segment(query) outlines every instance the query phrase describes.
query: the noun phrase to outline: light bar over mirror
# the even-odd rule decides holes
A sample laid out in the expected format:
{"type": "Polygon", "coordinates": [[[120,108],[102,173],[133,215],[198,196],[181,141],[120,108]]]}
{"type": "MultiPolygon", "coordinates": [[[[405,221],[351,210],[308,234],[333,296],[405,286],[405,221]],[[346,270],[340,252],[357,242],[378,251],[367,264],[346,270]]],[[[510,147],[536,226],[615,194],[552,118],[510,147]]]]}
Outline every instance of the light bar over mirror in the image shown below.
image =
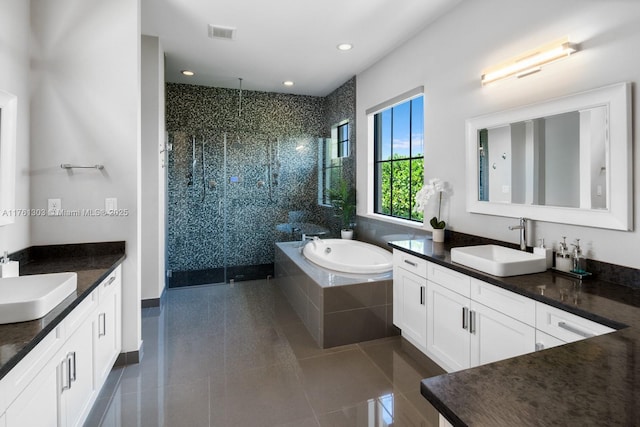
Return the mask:
{"type": "Polygon", "coordinates": [[[578,45],[569,42],[568,37],[565,37],[523,53],[515,57],[482,71],[481,82],[483,86],[496,81],[514,76],[520,78],[540,71],[542,66],[567,57],[578,50],[578,45]]]}

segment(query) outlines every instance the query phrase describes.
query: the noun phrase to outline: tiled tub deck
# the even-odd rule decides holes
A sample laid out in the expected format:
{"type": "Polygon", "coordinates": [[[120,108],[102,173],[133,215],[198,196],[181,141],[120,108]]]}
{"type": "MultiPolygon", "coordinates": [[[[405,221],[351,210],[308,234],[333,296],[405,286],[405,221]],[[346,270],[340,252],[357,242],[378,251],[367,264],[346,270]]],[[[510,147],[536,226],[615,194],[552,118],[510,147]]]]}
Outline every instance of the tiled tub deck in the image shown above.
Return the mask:
{"type": "Polygon", "coordinates": [[[307,260],[300,252],[302,242],[276,242],[275,265],[275,277],[280,288],[319,346],[325,348],[371,340],[399,334],[399,330],[393,324],[393,306],[392,299],[393,291],[392,272],[374,275],[360,275],[339,273],[319,267],[307,260]]]}

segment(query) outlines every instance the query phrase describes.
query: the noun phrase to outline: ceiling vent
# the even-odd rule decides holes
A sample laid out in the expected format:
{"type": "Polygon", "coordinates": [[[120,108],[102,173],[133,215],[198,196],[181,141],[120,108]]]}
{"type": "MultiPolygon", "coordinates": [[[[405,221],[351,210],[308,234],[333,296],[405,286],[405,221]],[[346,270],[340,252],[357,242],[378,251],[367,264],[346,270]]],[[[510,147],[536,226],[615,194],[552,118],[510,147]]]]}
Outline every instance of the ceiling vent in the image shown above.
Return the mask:
{"type": "Polygon", "coordinates": [[[208,24],[208,37],[214,39],[234,40],[235,36],[236,29],[231,27],[223,27],[223,26],[208,24]]]}

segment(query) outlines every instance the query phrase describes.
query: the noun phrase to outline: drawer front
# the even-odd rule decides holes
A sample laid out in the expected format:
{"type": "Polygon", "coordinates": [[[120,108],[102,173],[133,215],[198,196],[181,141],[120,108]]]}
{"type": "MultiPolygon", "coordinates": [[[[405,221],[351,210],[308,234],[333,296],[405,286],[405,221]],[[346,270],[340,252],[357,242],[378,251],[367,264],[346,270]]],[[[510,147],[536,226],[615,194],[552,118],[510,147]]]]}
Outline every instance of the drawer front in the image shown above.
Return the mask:
{"type": "Polygon", "coordinates": [[[550,335],[566,342],[571,342],[616,331],[608,327],[581,317],[542,303],[536,302],[536,328],[550,335]]]}
{"type": "Polygon", "coordinates": [[[104,279],[98,287],[98,299],[100,303],[108,297],[108,295],[112,295],[115,290],[120,286],[121,282],[121,266],[119,266],[105,279],[104,279]]]}
{"type": "Polygon", "coordinates": [[[394,268],[401,268],[405,270],[409,271],[423,278],[427,278],[427,266],[428,262],[425,260],[416,256],[397,250],[393,250],[393,258],[394,268]]]}
{"type": "Polygon", "coordinates": [[[85,319],[94,312],[98,304],[98,291],[95,290],[89,295],[65,318],[64,323],[67,336],[71,336],[76,329],[83,323],[85,319]]]}
{"type": "Polygon", "coordinates": [[[536,321],[536,310],[535,301],[510,291],[471,277],[471,299],[528,325],[535,327],[536,321]]]}
{"type": "Polygon", "coordinates": [[[427,276],[429,280],[441,285],[452,291],[466,297],[470,297],[470,292],[471,278],[463,274],[430,262],[428,264],[427,276]]]}

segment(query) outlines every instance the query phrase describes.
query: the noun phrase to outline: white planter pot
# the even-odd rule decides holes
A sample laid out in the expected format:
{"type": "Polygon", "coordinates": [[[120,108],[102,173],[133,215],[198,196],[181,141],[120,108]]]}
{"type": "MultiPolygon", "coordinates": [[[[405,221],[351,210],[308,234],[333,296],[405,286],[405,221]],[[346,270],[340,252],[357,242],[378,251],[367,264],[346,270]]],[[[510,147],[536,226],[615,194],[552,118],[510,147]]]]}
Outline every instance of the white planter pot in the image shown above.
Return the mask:
{"type": "Polygon", "coordinates": [[[433,229],[432,232],[432,238],[433,242],[444,242],[445,238],[445,229],[433,229]]]}
{"type": "Polygon", "coordinates": [[[349,229],[342,229],[341,232],[341,238],[344,239],[349,239],[349,240],[353,239],[353,230],[349,229]]]}

